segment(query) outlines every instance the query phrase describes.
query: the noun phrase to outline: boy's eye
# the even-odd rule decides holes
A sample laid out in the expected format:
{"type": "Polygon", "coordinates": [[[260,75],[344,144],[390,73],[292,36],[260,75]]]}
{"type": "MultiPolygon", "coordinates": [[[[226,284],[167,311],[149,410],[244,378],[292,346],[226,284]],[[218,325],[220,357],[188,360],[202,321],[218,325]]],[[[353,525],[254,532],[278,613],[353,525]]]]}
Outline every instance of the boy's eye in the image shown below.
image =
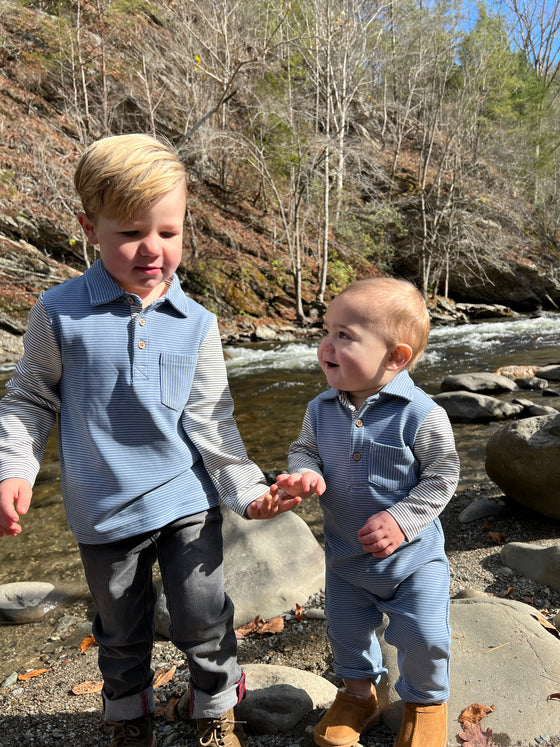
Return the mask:
{"type": "Polygon", "coordinates": [[[175,236],[174,232],[162,232],[161,235],[161,237],[166,239],[171,238],[172,238],[175,236]]]}
{"type": "Polygon", "coordinates": [[[138,235],[138,231],[134,230],[129,230],[131,231],[123,231],[122,234],[128,237],[134,237],[138,235]]]}

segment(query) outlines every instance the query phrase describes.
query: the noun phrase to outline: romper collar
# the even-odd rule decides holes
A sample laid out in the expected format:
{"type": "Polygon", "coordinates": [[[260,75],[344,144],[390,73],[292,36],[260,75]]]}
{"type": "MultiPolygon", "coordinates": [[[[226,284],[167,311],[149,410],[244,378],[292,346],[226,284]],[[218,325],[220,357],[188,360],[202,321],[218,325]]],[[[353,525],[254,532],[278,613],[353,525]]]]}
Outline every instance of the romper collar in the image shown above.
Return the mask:
{"type": "MultiPolygon", "coordinates": [[[[366,399],[365,403],[371,403],[381,396],[390,397],[397,397],[411,401],[413,400],[415,385],[407,370],[404,370],[399,373],[381,389],[379,393],[366,399]]],[[[350,403],[347,393],[337,389],[332,388],[318,396],[324,399],[331,399],[340,398],[342,403],[346,404],[350,403]]]]}

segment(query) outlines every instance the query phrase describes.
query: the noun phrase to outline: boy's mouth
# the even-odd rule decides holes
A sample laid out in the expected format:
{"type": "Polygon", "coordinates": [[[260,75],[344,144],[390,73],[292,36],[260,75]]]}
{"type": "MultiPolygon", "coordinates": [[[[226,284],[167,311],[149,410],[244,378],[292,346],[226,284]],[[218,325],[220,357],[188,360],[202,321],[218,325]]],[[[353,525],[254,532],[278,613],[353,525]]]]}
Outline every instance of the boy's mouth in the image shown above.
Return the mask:
{"type": "Polygon", "coordinates": [[[338,366],[339,365],[335,363],[330,361],[325,361],[324,364],[327,368],[331,369],[332,368],[337,368],[338,366]]]}

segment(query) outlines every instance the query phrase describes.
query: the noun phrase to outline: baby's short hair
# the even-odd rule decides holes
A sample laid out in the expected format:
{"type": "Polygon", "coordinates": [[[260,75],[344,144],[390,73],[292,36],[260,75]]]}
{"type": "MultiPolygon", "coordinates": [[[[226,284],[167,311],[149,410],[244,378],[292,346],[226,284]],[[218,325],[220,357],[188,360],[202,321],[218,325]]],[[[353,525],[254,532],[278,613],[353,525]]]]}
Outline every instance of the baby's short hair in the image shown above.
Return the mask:
{"type": "Polygon", "coordinates": [[[101,213],[109,218],[116,218],[125,221],[131,218],[137,210],[146,208],[156,200],[182,183],[186,184],[185,169],[172,147],[149,135],[141,134],[126,134],[106,137],[92,143],[80,157],[74,176],[74,183],[85,213],[92,221],[101,213]]]}
{"type": "Polygon", "coordinates": [[[366,318],[392,346],[400,342],[408,344],[412,349],[412,357],[405,368],[412,371],[425,352],[430,330],[430,319],[424,298],[414,284],[404,280],[387,277],[377,277],[355,281],[340,294],[352,293],[366,296],[366,318]],[[367,303],[371,298],[371,306],[367,303]]]}

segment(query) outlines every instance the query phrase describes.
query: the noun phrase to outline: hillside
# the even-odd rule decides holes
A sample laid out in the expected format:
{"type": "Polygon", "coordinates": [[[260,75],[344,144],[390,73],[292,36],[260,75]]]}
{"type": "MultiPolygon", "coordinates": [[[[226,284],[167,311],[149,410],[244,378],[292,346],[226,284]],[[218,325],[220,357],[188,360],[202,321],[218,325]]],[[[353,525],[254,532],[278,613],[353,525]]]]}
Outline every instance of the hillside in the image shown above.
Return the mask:
{"type": "MultiPolygon", "coordinates": [[[[72,186],[72,170],[84,143],[83,119],[77,122],[72,104],[73,89],[61,75],[61,21],[52,8],[56,3],[0,1],[0,329],[20,335],[25,328],[27,311],[40,291],[83,270],[95,257],[93,247],[85,247],[74,215],[78,208],[72,186]]],[[[221,187],[192,151],[186,150],[189,173],[189,218],[185,232],[185,257],[179,272],[185,290],[219,315],[225,335],[241,330],[249,334],[257,323],[296,323],[293,281],[285,245],[278,240],[272,202],[256,198],[255,176],[245,159],[238,158],[234,178],[221,187]]],[[[502,303],[521,311],[560,308],[560,274],[555,237],[542,237],[531,211],[490,167],[476,166],[463,178],[461,203],[471,242],[468,256],[456,251],[450,267],[448,296],[455,301],[502,303]]],[[[151,39],[151,53],[159,49],[162,56],[150,64],[165,67],[170,29],[159,17],[145,13],[134,15],[134,26],[126,30],[127,18],[119,18],[121,34],[109,33],[98,23],[93,9],[84,2],[83,51],[92,51],[100,36],[106,32],[104,52],[111,98],[111,133],[148,129],[150,118],[140,77],[127,74],[126,50],[136,38],[151,39]]],[[[419,233],[418,189],[414,179],[417,157],[413,138],[407,141],[398,174],[399,208],[404,224],[397,232],[389,223],[382,228],[393,250],[380,269],[419,281],[418,239],[419,233]]],[[[380,271],[367,255],[353,250],[352,239],[333,231],[329,237],[332,262],[325,300],[348,279],[380,271]]],[[[378,124],[372,117],[353,135],[370,153],[368,199],[375,188],[375,199],[381,204],[389,200],[390,156],[379,147],[378,124]]],[[[181,95],[176,90],[168,105],[158,109],[156,130],[177,143],[183,135],[175,102],[181,95]]],[[[317,257],[310,250],[303,272],[303,309],[308,321],[313,317],[318,271],[317,257]]],[[[104,133],[92,124],[89,140],[104,133]]],[[[93,93],[89,105],[93,111],[101,105],[93,93]]],[[[355,184],[354,201],[366,199],[355,184]]],[[[166,4],[149,3],[163,13],[166,4]]],[[[231,127],[244,125],[241,117],[231,127]]],[[[310,224],[310,246],[315,238],[310,224]]],[[[64,65],[72,60],[68,50],[64,65]]]]}

